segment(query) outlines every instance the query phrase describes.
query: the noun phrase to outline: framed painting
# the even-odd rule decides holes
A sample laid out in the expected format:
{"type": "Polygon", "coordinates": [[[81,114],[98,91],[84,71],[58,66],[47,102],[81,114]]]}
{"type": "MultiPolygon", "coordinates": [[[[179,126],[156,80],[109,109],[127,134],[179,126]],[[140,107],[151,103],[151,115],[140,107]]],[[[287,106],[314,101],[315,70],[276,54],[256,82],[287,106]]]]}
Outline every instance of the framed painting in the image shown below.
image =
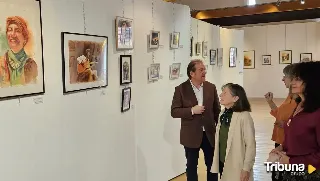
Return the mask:
{"type": "Polygon", "coordinates": [[[122,85],[132,83],[132,55],[120,55],[120,85],[122,85]]]}
{"type": "Polygon", "coordinates": [[[201,51],[201,44],[202,43],[198,42],[196,44],[196,55],[200,55],[201,51]]]}
{"type": "Polygon", "coordinates": [[[252,50],[248,51],[244,51],[244,69],[254,69],[255,67],[255,50],[252,50]]]}
{"type": "Polygon", "coordinates": [[[134,23],[133,19],[126,18],[117,16],[115,21],[116,33],[115,31],[116,43],[116,48],[119,50],[133,49],[134,47],[134,36],[133,23],[134,23]]]}
{"type": "Polygon", "coordinates": [[[45,91],[44,76],[42,31],[41,8],[40,1],[16,1],[6,1],[0,2],[1,17],[0,22],[0,99],[8,99],[43,94],[45,91]]]}
{"type": "Polygon", "coordinates": [[[203,41],[202,44],[202,55],[204,58],[208,56],[208,45],[206,44],[209,44],[205,41],[203,41]]]}
{"type": "Polygon", "coordinates": [[[149,47],[152,49],[160,48],[159,47],[160,35],[160,31],[151,31],[149,41],[150,39],[149,43],[149,47]]]}
{"type": "Polygon", "coordinates": [[[160,63],[154,63],[153,65],[152,63],[148,69],[148,80],[151,81],[155,81],[159,80],[160,76],[160,63]]]}
{"type": "Polygon", "coordinates": [[[271,65],[271,55],[262,55],[262,65],[271,65]]]}
{"type": "Polygon", "coordinates": [[[121,112],[125,112],[129,110],[130,110],[131,104],[131,87],[127,87],[123,89],[122,90],[122,99],[121,108],[121,112]]]}
{"type": "Polygon", "coordinates": [[[218,66],[222,66],[223,64],[223,48],[218,48],[217,57],[218,57],[217,60],[217,64],[218,66]]]}
{"type": "Polygon", "coordinates": [[[172,49],[177,49],[179,48],[180,40],[180,32],[173,32],[171,35],[171,39],[170,37],[171,41],[170,46],[172,49]]]}
{"type": "Polygon", "coordinates": [[[66,93],[104,87],[108,85],[108,43],[108,37],[106,36],[93,35],[67,32],[61,32],[62,40],[62,56],[63,64],[62,62],[63,82],[63,92],[66,93]]]}
{"type": "Polygon", "coordinates": [[[236,67],[237,55],[237,48],[233,47],[230,47],[229,54],[229,67],[236,67]]]}
{"type": "Polygon", "coordinates": [[[173,63],[170,67],[170,71],[169,78],[170,80],[177,79],[178,79],[180,75],[180,71],[181,63],[173,63]]]}
{"type": "Polygon", "coordinates": [[[312,53],[301,53],[300,56],[300,62],[308,62],[312,61],[312,53]]]}
{"type": "Polygon", "coordinates": [[[210,49],[210,65],[215,65],[216,63],[217,54],[216,56],[216,50],[210,49]]]}
{"type": "Polygon", "coordinates": [[[292,64],[292,50],[282,50],[284,51],[279,51],[279,64],[292,64]]]}

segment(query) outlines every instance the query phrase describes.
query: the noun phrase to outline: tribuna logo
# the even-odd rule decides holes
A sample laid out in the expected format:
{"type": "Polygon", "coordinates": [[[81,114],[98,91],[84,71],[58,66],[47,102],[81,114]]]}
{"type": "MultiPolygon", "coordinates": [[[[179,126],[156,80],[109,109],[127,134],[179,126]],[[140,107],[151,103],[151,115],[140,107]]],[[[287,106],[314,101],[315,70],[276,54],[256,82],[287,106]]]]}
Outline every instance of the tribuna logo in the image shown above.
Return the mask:
{"type": "Polygon", "coordinates": [[[277,171],[282,172],[282,171],[291,172],[291,175],[304,175],[305,171],[305,165],[303,164],[282,164],[278,162],[274,163],[270,162],[265,162],[267,168],[267,172],[277,171]]]}

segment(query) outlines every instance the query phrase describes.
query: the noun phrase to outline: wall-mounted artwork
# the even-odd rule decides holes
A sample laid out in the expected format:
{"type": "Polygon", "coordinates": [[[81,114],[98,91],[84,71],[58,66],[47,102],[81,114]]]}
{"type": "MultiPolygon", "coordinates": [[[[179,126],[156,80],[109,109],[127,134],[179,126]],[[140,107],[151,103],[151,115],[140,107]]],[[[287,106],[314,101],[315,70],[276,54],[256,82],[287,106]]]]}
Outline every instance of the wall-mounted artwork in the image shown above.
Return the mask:
{"type": "Polygon", "coordinates": [[[160,76],[160,63],[154,63],[153,65],[152,63],[148,69],[148,80],[150,81],[154,81],[159,80],[160,76]]]}
{"type": "Polygon", "coordinates": [[[201,51],[201,44],[202,43],[198,42],[196,44],[196,55],[200,55],[201,51]]]}
{"type": "Polygon", "coordinates": [[[120,85],[132,83],[132,56],[130,55],[120,55],[120,85]]]}
{"type": "Polygon", "coordinates": [[[271,65],[271,55],[262,55],[262,65],[271,65]]]}
{"type": "Polygon", "coordinates": [[[231,47],[229,51],[229,67],[236,67],[237,55],[237,48],[233,47],[231,47]]]}
{"type": "Polygon", "coordinates": [[[292,62],[292,51],[290,50],[282,50],[284,51],[279,51],[279,64],[291,64],[292,62]]]}
{"type": "Polygon", "coordinates": [[[172,63],[174,64],[170,65],[170,68],[169,79],[173,80],[174,79],[178,79],[180,75],[180,71],[181,63],[172,63]]]}
{"type": "Polygon", "coordinates": [[[122,90],[122,99],[121,108],[121,112],[125,112],[129,110],[130,110],[131,104],[131,87],[127,87],[123,89],[122,90]]]}
{"type": "Polygon", "coordinates": [[[7,98],[5,99],[39,94],[43,94],[45,92],[44,85],[43,52],[42,39],[42,31],[40,7],[39,1],[28,1],[24,2],[20,1],[19,2],[13,1],[2,1],[0,8],[1,13],[0,26],[0,99],[7,98]]]}
{"type": "Polygon", "coordinates": [[[63,32],[61,33],[62,37],[63,71],[63,88],[65,93],[83,90],[102,87],[106,87],[108,84],[107,67],[108,69],[108,37],[104,36],[93,35],[85,34],[63,32]]]}
{"type": "Polygon", "coordinates": [[[150,40],[149,42],[149,46],[152,50],[153,49],[159,48],[160,36],[160,31],[151,31],[149,39],[150,40]]]}
{"type": "Polygon", "coordinates": [[[134,47],[134,40],[133,23],[134,23],[133,19],[126,18],[122,17],[116,17],[115,24],[116,30],[116,47],[118,50],[125,49],[133,49],[134,47]]]}
{"type": "Polygon", "coordinates": [[[209,44],[205,41],[203,41],[202,44],[202,55],[203,57],[207,57],[208,55],[208,45],[206,44],[209,44]]]}
{"type": "Polygon", "coordinates": [[[180,38],[180,32],[173,32],[171,35],[170,41],[171,39],[170,47],[173,49],[177,49],[179,48],[180,38]]]}
{"type": "Polygon", "coordinates": [[[244,51],[244,69],[254,69],[255,67],[255,51],[253,50],[249,51],[244,51]]]}
{"type": "Polygon", "coordinates": [[[223,66],[223,48],[218,48],[217,57],[218,57],[217,60],[217,65],[219,66],[223,66]]]}
{"type": "Polygon", "coordinates": [[[312,61],[312,53],[301,53],[300,56],[300,62],[308,62],[312,61]]]}
{"type": "Polygon", "coordinates": [[[190,39],[190,57],[194,56],[193,55],[193,35],[190,39]]]}
{"type": "Polygon", "coordinates": [[[216,54],[216,50],[210,49],[210,65],[215,65],[216,63],[217,55],[216,54]]]}

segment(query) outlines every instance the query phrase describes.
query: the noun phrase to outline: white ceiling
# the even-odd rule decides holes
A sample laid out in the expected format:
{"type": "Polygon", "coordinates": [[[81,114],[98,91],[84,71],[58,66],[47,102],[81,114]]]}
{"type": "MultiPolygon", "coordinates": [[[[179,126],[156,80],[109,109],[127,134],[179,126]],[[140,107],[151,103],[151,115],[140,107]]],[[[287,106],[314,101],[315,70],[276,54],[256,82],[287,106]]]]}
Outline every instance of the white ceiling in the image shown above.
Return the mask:
{"type": "MultiPolygon", "coordinates": [[[[249,0],[176,0],[176,3],[187,5],[192,9],[201,10],[216,9],[230,7],[245,6],[248,4],[249,0]]],[[[256,0],[256,4],[260,4],[267,3],[277,2],[277,0],[256,0]]],[[[284,1],[292,1],[290,0],[281,0],[284,1]]]]}

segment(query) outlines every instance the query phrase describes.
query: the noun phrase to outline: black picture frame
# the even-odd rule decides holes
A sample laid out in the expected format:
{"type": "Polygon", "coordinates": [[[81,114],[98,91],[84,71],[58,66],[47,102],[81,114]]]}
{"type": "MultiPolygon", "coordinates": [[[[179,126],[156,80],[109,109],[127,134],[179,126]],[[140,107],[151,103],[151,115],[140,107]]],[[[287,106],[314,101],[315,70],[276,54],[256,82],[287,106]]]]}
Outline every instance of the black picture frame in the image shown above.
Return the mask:
{"type": "Polygon", "coordinates": [[[229,52],[229,67],[234,68],[232,67],[236,67],[237,63],[237,48],[235,47],[230,47],[229,52]],[[231,53],[232,51],[230,50],[234,50],[234,56],[233,54],[234,57],[232,57],[231,53]],[[234,58],[234,60],[232,59],[234,58]]]}
{"type": "Polygon", "coordinates": [[[132,83],[132,55],[120,55],[120,67],[119,65],[120,69],[120,85],[124,85],[132,83]],[[123,80],[124,76],[123,78],[123,63],[125,62],[123,62],[125,58],[129,58],[129,81],[125,82],[123,80]]]}
{"type": "Polygon", "coordinates": [[[215,65],[216,64],[217,56],[217,51],[215,49],[211,49],[209,50],[210,52],[210,65],[215,65]]]}
{"type": "Polygon", "coordinates": [[[125,112],[129,110],[130,110],[131,106],[131,87],[127,87],[122,89],[121,108],[121,112],[125,112]],[[129,96],[128,104],[125,108],[124,102],[126,98],[126,94],[129,96]],[[128,92],[130,93],[125,93],[128,92]]]}
{"type": "Polygon", "coordinates": [[[272,62],[271,56],[272,55],[262,55],[262,65],[271,65],[271,60],[272,62]],[[268,62],[270,63],[264,63],[264,58],[267,57],[268,57],[270,61],[268,62]]]}
{"type": "Polygon", "coordinates": [[[77,33],[69,32],[61,32],[61,45],[62,63],[62,75],[63,89],[63,93],[66,94],[74,93],[84,91],[96,89],[104,88],[108,86],[108,71],[109,49],[109,40],[107,36],[96,35],[90,34],[77,33]],[[73,90],[67,90],[66,83],[66,74],[67,76],[66,70],[66,66],[65,49],[65,39],[67,35],[85,36],[92,37],[101,38],[105,39],[106,53],[105,51],[106,56],[105,69],[106,73],[105,74],[105,83],[102,85],[98,85],[85,88],[81,88],[73,90]]]}
{"type": "Polygon", "coordinates": [[[281,50],[283,51],[279,51],[279,64],[292,64],[292,50],[281,50]],[[290,54],[289,57],[290,60],[287,60],[290,62],[286,63],[283,63],[281,60],[281,56],[282,58],[281,53],[284,52],[288,52],[290,54]]]}
{"type": "Polygon", "coordinates": [[[310,61],[313,61],[312,54],[313,53],[300,53],[300,62],[304,62],[303,57],[303,55],[309,55],[310,57],[310,61]]]}

